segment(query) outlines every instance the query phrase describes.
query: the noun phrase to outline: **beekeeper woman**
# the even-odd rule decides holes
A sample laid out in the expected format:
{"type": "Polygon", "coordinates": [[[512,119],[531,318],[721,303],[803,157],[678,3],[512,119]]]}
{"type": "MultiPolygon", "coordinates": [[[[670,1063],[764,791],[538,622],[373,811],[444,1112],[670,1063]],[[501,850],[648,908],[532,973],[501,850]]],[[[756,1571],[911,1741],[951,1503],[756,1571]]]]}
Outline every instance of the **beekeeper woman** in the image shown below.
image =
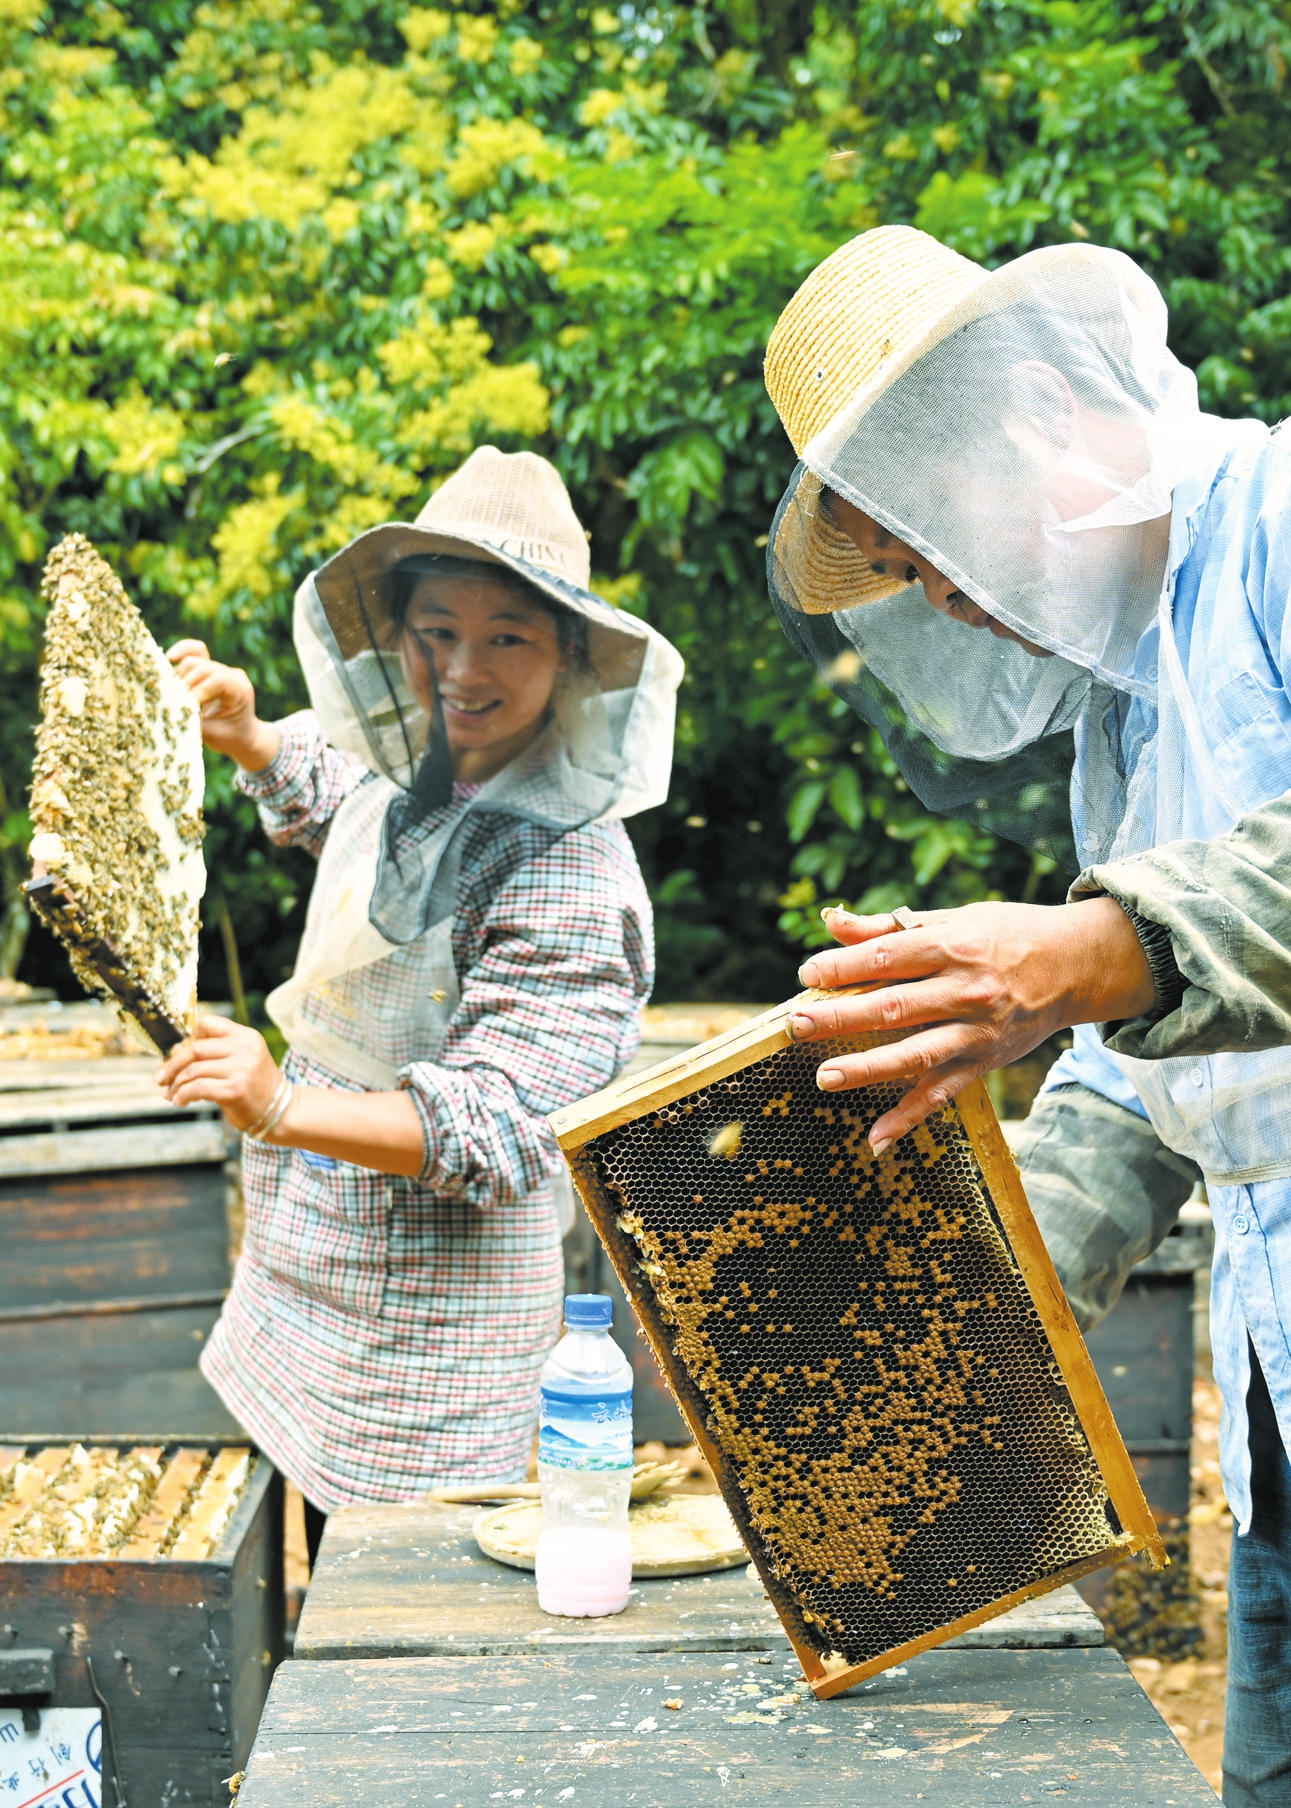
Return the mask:
{"type": "Polygon", "coordinates": [[[216,1101],[243,1135],[246,1238],[229,1300],[202,1357],[203,1370],[235,1415],[316,1509],[420,1495],[436,1483],[523,1478],[536,1419],[539,1368],[559,1331],[563,1272],[553,1180],[564,1172],[545,1114],[606,1084],[633,1054],[654,965],[650,905],[622,819],[665,798],[680,656],[643,621],[621,614],[589,591],[589,546],[556,470],[539,456],[484,447],[438,490],[413,525],[391,524],[364,533],[307,580],[296,597],[295,640],[314,708],[272,725],[258,720],[246,674],[214,664],[196,641],[170,653],[201,705],[206,743],[231,756],[273,842],[310,849],[320,858],[296,972],[267,1002],[291,1049],[280,1073],[259,1033],[210,1016],[160,1073],[173,1102],[216,1101]]]}
{"type": "Polygon", "coordinates": [[[1064,907],[985,904],[908,919],[831,918],[841,948],[805,964],[806,983],[887,982],[868,996],[807,1004],[793,1028],[803,1038],[882,1026],[911,1032],[895,1045],[823,1062],[819,1083],[835,1091],[882,1078],[915,1083],[871,1132],[878,1150],[973,1078],[1064,1025],[1082,1025],[1053,1079],[1145,1115],[1161,1145],[1204,1173],[1217,1232],[1211,1338],[1224,1402],[1221,1467],[1237,1525],[1229,1587],[1229,1676],[1224,1801],[1266,1807],[1291,1801],[1291,1184],[1291,1048],[1141,1060],[1145,1045],[1152,1022],[1178,1006],[1178,973],[1167,934],[1109,895],[1099,876],[1131,855],[1185,838],[1210,843],[1291,785],[1291,439],[1260,424],[1203,417],[1192,376],[1167,351],[1165,308],[1152,282],[1124,255],[1082,244],[1046,248],[989,273],[909,228],[864,233],[817,270],[787,308],[768,347],[767,384],[801,459],[770,534],[769,572],[777,606],[793,639],[885,741],[910,786],[929,807],[1045,847],[1067,813],[1084,870],[1064,907]]]}

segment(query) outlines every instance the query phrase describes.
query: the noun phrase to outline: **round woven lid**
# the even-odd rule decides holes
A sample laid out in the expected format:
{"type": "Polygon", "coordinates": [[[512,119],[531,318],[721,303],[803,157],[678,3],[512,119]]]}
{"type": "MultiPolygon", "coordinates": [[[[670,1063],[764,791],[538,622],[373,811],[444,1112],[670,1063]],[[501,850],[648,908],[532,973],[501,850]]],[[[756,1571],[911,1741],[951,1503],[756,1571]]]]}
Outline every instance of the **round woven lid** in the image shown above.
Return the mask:
{"type": "MultiPolygon", "coordinates": [[[[798,455],[861,389],[878,393],[908,366],[912,353],[937,341],[939,323],[948,328],[969,296],[989,279],[989,273],[914,227],[892,226],[869,230],[842,246],[812,272],[783,311],[768,343],[764,369],[767,390],[798,455]]],[[[820,480],[805,472],[776,540],[781,564],[793,564],[795,601],[804,613],[826,613],[874,601],[907,587],[900,579],[873,572],[851,540],[819,513],[820,480]]]]}
{"type": "MultiPolygon", "coordinates": [[[[749,1556],[724,1501],[718,1495],[683,1495],[660,1491],[630,1505],[628,1520],[634,1577],[698,1574],[746,1565],[749,1556]]],[[[517,1568],[533,1570],[542,1522],[541,1502],[525,1501],[481,1513],[472,1524],[473,1535],[481,1550],[496,1561],[517,1568]]]]}

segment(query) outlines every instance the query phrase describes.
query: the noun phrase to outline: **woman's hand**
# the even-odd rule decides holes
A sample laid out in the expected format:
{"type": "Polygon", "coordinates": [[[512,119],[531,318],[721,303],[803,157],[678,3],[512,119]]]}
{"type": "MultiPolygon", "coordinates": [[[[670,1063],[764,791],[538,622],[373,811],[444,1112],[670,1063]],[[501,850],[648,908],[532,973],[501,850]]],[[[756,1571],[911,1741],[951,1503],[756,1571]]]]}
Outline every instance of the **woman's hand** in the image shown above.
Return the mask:
{"type": "Polygon", "coordinates": [[[195,1035],[172,1052],[157,1077],[171,1104],[182,1107],[202,1102],[218,1104],[233,1127],[244,1131],[265,1115],[279,1087],[281,1074],[263,1037],[256,1030],[216,1016],[206,1015],[198,1020],[195,1035]]]}
{"type": "MultiPolygon", "coordinates": [[[[408,1092],[354,1092],[298,1085],[293,1088],[287,1110],[264,1140],[272,1144],[303,1149],[376,1172],[416,1178],[427,1162],[425,1135],[416,1105],[408,1092]]],[[[276,1096],[282,1075],[259,1032],[211,1014],[199,1019],[194,1037],[172,1052],[157,1076],[171,1104],[183,1107],[206,1101],[218,1104],[233,1127],[243,1132],[265,1115],[276,1096]]]]}
{"type": "Polygon", "coordinates": [[[1150,1009],[1156,995],[1147,959],[1126,913],[1108,896],[1056,907],[991,902],[920,914],[916,927],[902,928],[889,916],[865,918],[840,910],[825,913],[826,926],[845,947],[814,954],[799,970],[803,985],[823,989],[870,983],[878,989],[865,995],[805,1002],[788,1021],[791,1035],[802,1042],[880,1030],[910,1031],[903,1039],[878,1048],[830,1057],[818,1071],[817,1082],[827,1092],[896,1081],[915,1082],[903,1100],[874,1123],[869,1140],[878,1153],[982,1074],[1018,1059],[1059,1029],[1080,1023],[1129,1019],[1150,1009]]]}
{"type": "Polygon", "coordinates": [[[203,744],[234,759],[243,770],[258,771],[269,765],[278,752],[282,736],[276,725],[263,723],[256,715],[254,690],[245,671],[212,661],[204,642],[186,639],[173,646],[167,654],[200,709],[203,744]]]}

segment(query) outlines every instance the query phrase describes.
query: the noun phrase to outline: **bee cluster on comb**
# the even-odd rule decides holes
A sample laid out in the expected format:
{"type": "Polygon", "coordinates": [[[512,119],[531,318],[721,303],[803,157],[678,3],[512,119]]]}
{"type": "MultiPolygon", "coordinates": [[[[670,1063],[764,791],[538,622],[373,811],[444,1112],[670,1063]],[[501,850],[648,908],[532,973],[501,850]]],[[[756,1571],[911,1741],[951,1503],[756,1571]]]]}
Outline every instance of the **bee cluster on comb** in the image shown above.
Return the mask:
{"type": "Polygon", "coordinates": [[[70,535],[53,548],[41,587],[49,605],[41,677],[41,720],[31,798],[32,858],[46,873],[28,889],[31,900],[66,945],[76,975],[89,991],[108,995],[122,1006],[126,1028],[141,1024],[161,1047],[189,1028],[195,1000],[199,903],[205,887],[202,746],[198,711],[115,574],[83,536],[70,535]]]}
{"type": "MultiPolygon", "coordinates": [[[[1013,1243],[963,1117],[952,1105],[875,1157],[867,1132],[898,1094],[885,1086],[830,1098],[815,1087],[815,1071],[830,1045],[795,1046],[782,1033],[765,1052],[751,1034],[748,1063],[730,1066],[741,1038],[718,1038],[708,1074],[700,1051],[553,1118],[584,1198],[695,1433],[705,1442],[732,1511],[795,1644],[824,1692],[1022,1599],[1145,1546],[1155,1552],[1155,1530],[1112,1423],[1082,1424],[1072,1385],[1013,1243]]],[[[1070,1320],[1060,1339],[1095,1420],[1102,1395],[1070,1320]]]]}
{"type": "Polygon", "coordinates": [[[233,1514],[251,1472],[250,1448],[230,1446],[212,1454],[204,1449],[136,1446],[129,1449],[73,1444],[27,1450],[25,1446],[0,1447],[0,1561],[23,1559],[149,1558],[204,1559],[213,1550],[233,1514]]]}

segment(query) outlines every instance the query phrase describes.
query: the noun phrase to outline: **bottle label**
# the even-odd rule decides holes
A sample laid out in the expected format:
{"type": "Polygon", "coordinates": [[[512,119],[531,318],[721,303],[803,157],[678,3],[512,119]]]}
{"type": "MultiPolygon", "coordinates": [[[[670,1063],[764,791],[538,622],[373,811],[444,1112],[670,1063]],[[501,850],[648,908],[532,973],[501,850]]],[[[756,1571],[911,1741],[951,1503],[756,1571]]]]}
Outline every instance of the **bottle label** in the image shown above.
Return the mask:
{"type": "Polygon", "coordinates": [[[540,1398],[539,1462],[557,1467],[584,1470],[610,1470],[631,1469],[634,1463],[632,1428],[632,1396],[630,1391],[600,1397],[569,1393],[543,1386],[540,1398]]]}

